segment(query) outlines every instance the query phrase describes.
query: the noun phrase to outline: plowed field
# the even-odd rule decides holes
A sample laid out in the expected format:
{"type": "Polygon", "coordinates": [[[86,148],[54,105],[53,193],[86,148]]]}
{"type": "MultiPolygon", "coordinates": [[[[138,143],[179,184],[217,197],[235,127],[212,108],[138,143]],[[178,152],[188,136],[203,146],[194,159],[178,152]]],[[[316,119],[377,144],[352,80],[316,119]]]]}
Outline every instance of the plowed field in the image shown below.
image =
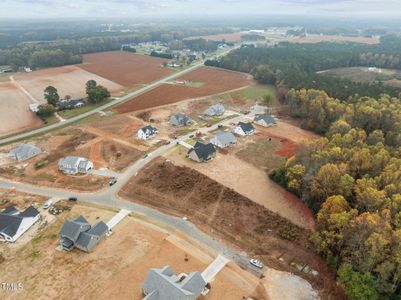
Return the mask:
{"type": "Polygon", "coordinates": [[[218,69],[205,67],[202,67],[179,78],[179,80],[185,80],[193,82],[202,82],[204,85],[197,87],[173,85],[174,84],[164,84],[159,87],[141,95],[117,107],[117,111],[121,113],[135,111],[149,108],[173,103],[188,99],[199,98],[216,94],[248,86],[255,83],[245,74],[218,69]]]}
{"type": "Polygon", "coordinates": [[[83,64],[79,65],[80,68],[117,83],[126,87],[131,87],[140,84],[146,84],[169,75],[172,71],[171,69],[162,67],[159,65],[168,60],[148,56],[119,51],[114,51],[110,52],[105,52],[83,55],[84,60],[83,64]]]}

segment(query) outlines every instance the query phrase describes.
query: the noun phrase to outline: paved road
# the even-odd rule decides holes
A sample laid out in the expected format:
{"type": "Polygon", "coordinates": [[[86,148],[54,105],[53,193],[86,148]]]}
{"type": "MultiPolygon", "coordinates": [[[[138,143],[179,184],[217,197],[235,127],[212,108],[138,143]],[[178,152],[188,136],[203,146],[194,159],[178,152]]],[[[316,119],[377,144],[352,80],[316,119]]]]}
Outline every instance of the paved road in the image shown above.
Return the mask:
{"type": "Polygon", "coordinates": [[[77,197],[80,201],[87,202],[120,209],[125,209],[142,214],[160,222],[164,223],[173,228],[210,247],[219,253],[238,264],[238,265],[259,277],[263,275],[265,270],[260,270],[248,264],[249,259],[243,253],[236,253],[229,248],[223,245],[198,229],[194,224],[187,220],[165,214],[154,209],[138,204],[126,201],[118,197],[118,192],[129,180],[133,176],[141,169],[153,160],[172,148],[176,146],[177,142],[181,142],[189,139],[189,137],[198,131],[203,132],[212,131],[218,128],[218,125],[224,125],[241,120],[245,116],[241,115],[223,121],[210,127],[199,128],[195,131],[182,136],[168,144],[160,147],[152,152],[145,158],[141,159],[131,166],[123,173],[116,174],[118,178],[118,182],[114,186],[106,188],[98,192],[92,193],[76,192],[60,189],[37,186],[18,182],[14,182],[0,178],[0,187],[7,189],[16,188],[17,191],[40,195],[52,198],[60,198],[65,199],[71,196],[77,197]]]}
{"type": "MultiPolygon", "coordinates": [[[[201,61],[190,67],[184,70],[180,71],[156,81],[142,88],[117,99],[97,108],[87,112],[58,123],[43,127],[27,132],[0,139],[0,145],[6,144],[12,142],[22,139],[30,137],[30,136],[42,133],[62,127],[80,120],[109,108],[123,102],[127,101],[155,88],[164,83],[171,80],[181,76],[198,68],[204,65],[205,60],[201,60],[201,61]]],[[[215,55],[217,57],[222,56],[239,47],[237,46],[215,55]]]]}

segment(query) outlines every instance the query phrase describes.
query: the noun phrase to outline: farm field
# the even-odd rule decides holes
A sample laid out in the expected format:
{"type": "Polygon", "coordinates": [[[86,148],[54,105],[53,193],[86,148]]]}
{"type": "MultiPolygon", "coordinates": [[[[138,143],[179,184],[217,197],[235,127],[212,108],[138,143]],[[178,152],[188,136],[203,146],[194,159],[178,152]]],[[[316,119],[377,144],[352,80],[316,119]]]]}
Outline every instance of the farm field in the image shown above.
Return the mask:
{"type": "Polygon", "coordinates": [[[184,100],[196,98],[200,98],[236,89],[243,88],[247,86],[255,84],[247,74],[228,71],[220,69],[206,67],[202,67],[179,78],[179,80],[186,80],[192,82],[202,82],[205,84],[198,87],[184,86],[169,84],[165,84],[120,105],[115,108],[119,113],[123,113],[128,112],[146,109],[159,106],[170,104],[184,100]]]}
{"type": "Polygon", "coordinates": [[[365,67],[350,67],[348,68],[339,68],[321,71],[317,73],[321,74],[340,77],[348,79],[356,82],[371,83],[379,81],[383,82],[383,84],[397,87],[401,87],[401,70],[379,68],[374,71],[369,71],[369,68],[365,67]]]}
{"type": "Polygon", "coordinates": [[[245,33],[241,32],[234,32],[236,33],[217,34],[213,35],[197,36],[185,38],[187,40],[197,39],[202,38],[209,41],[223,41],[223,40],[227,42],[236,42],[241,40],[241,36],[245,33]]]}
{"type": "MultiPolygon", "coordinates": [[[[60,252],[55,249],[58,243],[59,231],[64,221],[82,215],[91,223],[101,220],[107,222],[116,212],[96,207],[81,205],[74,205],[70,211],[65,211],[39,233],[30,243],[16,250],[10,249],[4,253],[4,260],[1,264],[0,277],[7,282],[22,282],[24,289],[18,293],[0,291],[3,299],[51,298],[64,299],[130,299],[139,300],[143,298],[141,287],[150,268],[160,268],[169,264],[178,274],[182,272],[203,271],[217,254],[208,248],[193,241],[168,229],[157,226],[142,218],[127,217],[119,224],[115,228],[112,235],[102,240],[91,253],[86,253],[76,249],[70,252],[60,252]],[[14,252],[19,251],[16,258],[14,252]]],[[[205,300],[235,299],[237,297],[255,297],[259,299],[267,299],[267,294],[262,286],[264,282],[244,271],[233,263],[229,263],[217,276],[211,284],[212,288],[205,300]]]]}
{"type": "Polygon", "coordinates": [[[64,66],[66,67],[61,67],[45,69],[28,73],[19,73],[15,76],[15,80],[30,94],[36,99],[43,102],[43,91],[47,86],[51,85],[57,88],[59,94],[62,98],[67,95],[69,95],[73,98],[82,98],[86,95],[85,86],[86,82],[93,79],[100,85],[104,85],[113,95],[121,91],[123,87],[115,83],[94,74],[92,74],[76,66],[64,66]]]}
{"type": "Polygon", "coordinates": [[[87,71],[112,81],[126,87],[131,87],[138,85],[146,84],[166,76],[172,73],[172,70],[168,68],[163,68],[160,65],[167,60],[159,58],[120,51],[111,51],[84,55],[83,64],[77,66],[87,71]]]}
{"type": "Polygon", "coordinates": [[[38,117],[29,110],[30,101],[26,94],[16,87],[14,83],[10,82],[0,82],[0,136],[8,135],[16,132],[39,126],[43,123],[38,117]]]}
{"type": "Polygon", "coordinates": [[[180,217],[184,216],[208,233],[235,244],[245,251],[250,255],[257,255],[268,267],[293,273],[315,284],[313,288],[322,288],[323,283],[333,282],[330,273],[319,258],[308,250],[309,231],[297,226],[255,202],[194,169],[176,164],[170,160],[159,158],[154,160],[143,169],[124,186],[118,195],[128,200],[141,203],[180,217]],[[291,266],[292,262],[306,264],[320,273],[319,279],[312,275],[301,272],[291,266]]]}

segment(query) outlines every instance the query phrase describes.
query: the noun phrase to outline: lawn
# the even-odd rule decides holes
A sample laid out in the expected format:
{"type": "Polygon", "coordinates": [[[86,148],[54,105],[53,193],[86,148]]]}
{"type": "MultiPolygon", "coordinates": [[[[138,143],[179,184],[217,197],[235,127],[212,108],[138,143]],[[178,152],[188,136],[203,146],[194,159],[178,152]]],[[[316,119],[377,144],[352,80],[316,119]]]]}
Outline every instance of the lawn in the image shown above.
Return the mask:
{"type": "Polygon", "coordinates": [[[97,108],[106,104],[113,100],[107,100],[109,101],[105,101],[95,104],[89,103],[86,105],[80,108],[75,108],[75,109],[59,111],[58,113],[62,118],[67,119],[77,116],[97,108]]]}
{"type": "Polygon", "coordinates": [[[234,99],[239,100],[244,102],[258,100],[262,100],[264,96],[269,95],[271,96],[273,100],[275,99],[276,95],[276,90],[275,86],[271,85],[258,85],[254,86],[251,86],[243,89],[239,91],[229,93],[220,95],[219,98],[223,100],[234,99]]]}

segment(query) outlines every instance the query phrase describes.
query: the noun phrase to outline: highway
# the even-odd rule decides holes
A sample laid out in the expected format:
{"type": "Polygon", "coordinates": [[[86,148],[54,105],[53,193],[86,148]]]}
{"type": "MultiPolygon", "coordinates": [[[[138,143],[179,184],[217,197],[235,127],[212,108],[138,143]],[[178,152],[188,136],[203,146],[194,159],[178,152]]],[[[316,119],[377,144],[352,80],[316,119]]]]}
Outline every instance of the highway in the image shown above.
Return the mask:
{"type": "MultiPolygon", "coordinates": [[[[205,60],[201,60],[194,65],[156,81],[153,82],[144,87],[130,93],[126,95],[108,103],[104,105],[82,114],[76,116],[61,122],[36,129],[0,139],[0,145],[2,145],[17,141],[35,135],[56,129],[68,125],[95,114],[114,106],[121,103],[136,97],[157,87],[164,83],[176,78],[180,77],[204,65],[205,60]]],[[[236,46],[220,53],[214,56],[218,57],[225,55],[239,47],[240,46],[236,46]]]]}

